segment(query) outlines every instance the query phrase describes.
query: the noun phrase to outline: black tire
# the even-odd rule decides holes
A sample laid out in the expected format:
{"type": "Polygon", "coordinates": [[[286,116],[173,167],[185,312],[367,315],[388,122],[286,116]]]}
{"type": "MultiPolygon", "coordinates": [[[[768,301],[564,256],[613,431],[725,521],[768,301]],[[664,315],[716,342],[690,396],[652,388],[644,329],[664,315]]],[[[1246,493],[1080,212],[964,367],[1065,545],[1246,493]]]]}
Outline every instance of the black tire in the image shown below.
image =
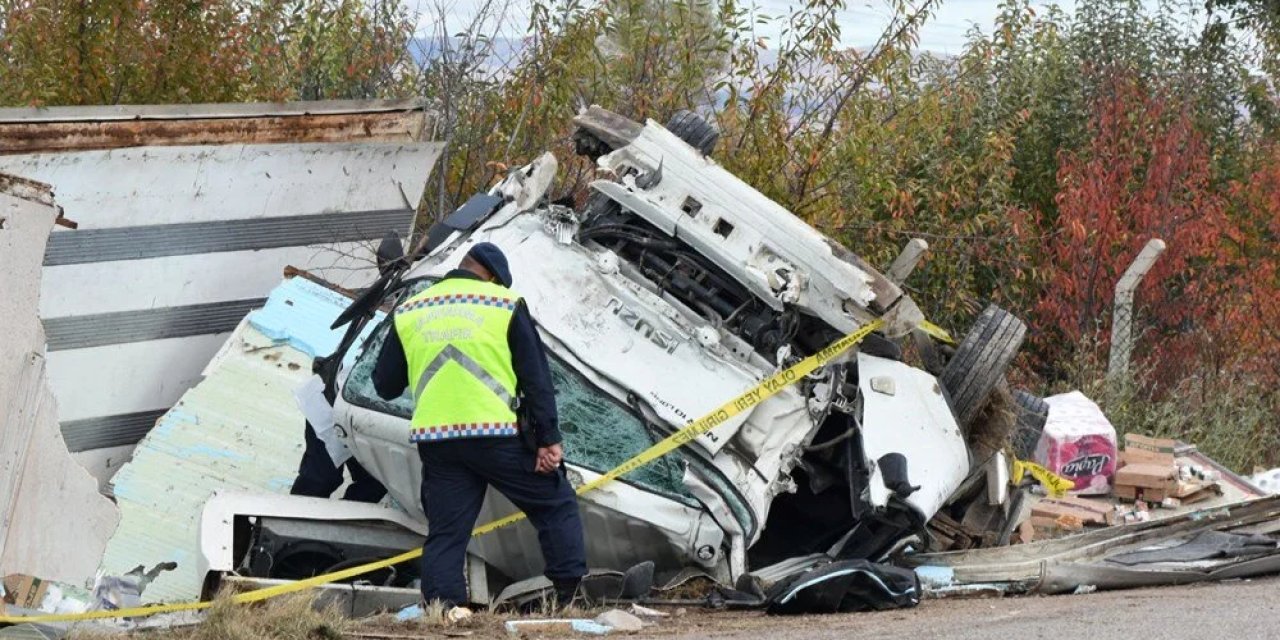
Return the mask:
{"type": "Polygon", "coordinates": [[[866,336],[862,342],[858,346],[859,351],[868,355],[898,361],[902,361],[902,350],[900,346],[893,341],[878,334],[873,333],[866,336]]]}
{"type": "Polygon", "coordinates": [[[682,110],[675,113],[665,126],[668,130],[699,151],[705,156],[711,156],[720,136],[719,131],[701,116],[691,111],[682,110]]]}
{"type": "Polygon", "coordinates": [[[1013,395],[1016,407],[1016,427],[1010,438],[1010,443],[1015,455],[1022,460],[1031,460],[1034,456],[1035,450],[1046,424],[1049,406],[1043,399],[1025,390],[1020,389],[1015,391],[1013,395]]]}
{"type": "Polygon", "coordinates": [[[942,351],[930,336],[922,330],[918,329],[912,331],[912,340],[920,360],[920,367],[936,377],[941,375],[945,368],[946,362],[942,351]]]}
{"type": "Polygon", "coordinates": [[[1005,373],[1025,338],[1026,328],[1023,322],[1008,312],[991,304],[983,311],[946,366],[940,380],[949,393],[958,422],[965,434],[984,407],[991,393],[1004,379],[1005,373]]]}

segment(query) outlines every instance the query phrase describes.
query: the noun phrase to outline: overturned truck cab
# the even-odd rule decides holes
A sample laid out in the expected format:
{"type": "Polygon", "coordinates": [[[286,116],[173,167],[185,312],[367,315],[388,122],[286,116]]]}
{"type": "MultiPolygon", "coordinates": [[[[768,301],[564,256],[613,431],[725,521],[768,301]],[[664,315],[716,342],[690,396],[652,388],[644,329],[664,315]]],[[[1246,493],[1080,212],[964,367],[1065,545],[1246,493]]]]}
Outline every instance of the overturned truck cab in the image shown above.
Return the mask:
{"type": "MultiPolygon", "coordinates": [[[[548,201],[558,162],[547,153],[445,217],[407,257],[389,257],[384,274],[342,317],[352,338],[374,325],[366,340],[345,339],[342,347],[358,353],[348,370],[328,370],[337,393],[333,416],[350,450],[415,521],[426,522],[420,500],[421,462],[409,439],[410,393],[390,402],[377,396],[371,375],[395,305],[447,274],[476,242],[493,242],[508,254],[516,290],[527,302],[549,353],[570,481],[580,487],[788,366],[872,320],[885,323],[859,347],[716,427],[674,452],[580,498],[590,567],[617,571],[652,560],[659,578],[694,569],[728,585],[758,569],[808,554],[880,560],[909,541],[926,538],[925,523],[973,481],[980,464],[966,443],[967,425],[1001,379],[1006,359],[986,346],[993,332],[979,327],[977,340],[946,349],[918,328],[924,316],[899,285],[727,171],[709,157],[716,132],[694,114],[680,113],[665,127],[652,121],[641,124],[593,106],[577,118],[576,150],[596,163],[599,177],[580,208],[548,201]],[[930,372],[904,363],[901,347],[907,339],[939,360],[930,372]]],[[[525,522],[473,538],[469,553],[485,570],[468,570],[474,589],[488,594],[542,573],[535,530],[525,522]]],[[[490,490],[480,524],[514,513],[513,505],[490,490]]]]}

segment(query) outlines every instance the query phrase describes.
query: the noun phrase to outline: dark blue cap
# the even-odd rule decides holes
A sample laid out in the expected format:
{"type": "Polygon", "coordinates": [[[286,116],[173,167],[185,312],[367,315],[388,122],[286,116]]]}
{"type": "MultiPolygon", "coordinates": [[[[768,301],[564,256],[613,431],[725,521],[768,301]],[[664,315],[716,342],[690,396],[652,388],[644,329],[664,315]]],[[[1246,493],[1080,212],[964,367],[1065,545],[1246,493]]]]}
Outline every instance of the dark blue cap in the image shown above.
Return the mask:
{"type": "Polygon", "coordinates": [[[475,245],[471,248],[467,255],[483,266],[505,287],[511,287],[513,280],[506,257],[499,247],[489,242],[483,242],[475,245]]]}

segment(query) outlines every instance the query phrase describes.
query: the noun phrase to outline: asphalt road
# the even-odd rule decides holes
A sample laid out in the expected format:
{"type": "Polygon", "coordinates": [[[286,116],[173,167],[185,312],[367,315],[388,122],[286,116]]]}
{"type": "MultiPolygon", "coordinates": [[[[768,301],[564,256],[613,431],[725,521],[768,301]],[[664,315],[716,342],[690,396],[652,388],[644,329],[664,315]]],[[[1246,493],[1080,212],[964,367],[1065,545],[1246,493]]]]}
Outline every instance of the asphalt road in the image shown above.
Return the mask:
{"type": "Polygon", "coordinates": [[[814,638],[837,638],[913,640],[938,639],[1025,640],[1039,638],[1057,640],[1213,640],[1222,639],[1239,640],[1280,638],[1280,577],[1246,581],[1047,597],[926,601],[912,610],[842,615],[783,618],[737,613],[704,614],[692,612],[650,631],[646,636],[672,638],[748,638],[752,640],[798,640],[814,638]]]}

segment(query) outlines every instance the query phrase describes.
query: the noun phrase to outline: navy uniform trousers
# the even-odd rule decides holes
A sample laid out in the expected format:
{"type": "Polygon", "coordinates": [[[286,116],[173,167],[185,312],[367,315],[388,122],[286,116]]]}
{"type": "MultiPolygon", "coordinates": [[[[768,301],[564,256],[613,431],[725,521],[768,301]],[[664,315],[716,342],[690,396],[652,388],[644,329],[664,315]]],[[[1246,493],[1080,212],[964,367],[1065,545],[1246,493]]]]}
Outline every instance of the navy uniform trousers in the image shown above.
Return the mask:
{"type": "Polygon", "coordinates": [[[518,437],[456,439],[418,443],[418,449],[423,465],[421,496],[429,524],[422,559],[422,590],[425,601],[439,600],[448,605],[460,605],[468,602],[464,575],[465,553],[485,496],[487,486],[493,486],[526,514],[537,531],[545,565],[544,573],[555,585],[575,584],[587,573],[583,532],[576,495],[563,470],[559,468],[553,475],[534,472],[535,455],[524,446],[518,437]]]}
{"type": "MultiPolygon", "coordinates": [[[[315,432],[311,424],[307,422],[305,426],[305,450],[299,466],[298,474],[290,491],[292,495],[328,498],[345,482],[342,468],[334,465],[322,441],[315,432]]],[[[381,501],[387,492],[384,486],[352,457],[342,465],[350,472],[352,482],[344,493],[343,499],[356,502],[377,503],[381,501]]]]}

